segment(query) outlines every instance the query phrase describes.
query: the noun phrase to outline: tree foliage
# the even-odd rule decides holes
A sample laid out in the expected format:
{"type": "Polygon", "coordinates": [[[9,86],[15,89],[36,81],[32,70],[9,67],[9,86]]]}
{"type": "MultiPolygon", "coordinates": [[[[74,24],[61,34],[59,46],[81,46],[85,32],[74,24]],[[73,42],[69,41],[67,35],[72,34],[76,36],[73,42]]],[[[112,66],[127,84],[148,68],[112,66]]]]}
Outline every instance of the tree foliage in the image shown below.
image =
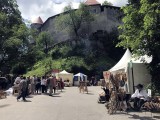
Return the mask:
{"type": "Polygon", "coordinates": [[[152,77],[152,81],[154,86],[156,89],[156,90],[160,90],[160,78],[159,80],[160,67],[159,63],[160,59],[160,54],[159,56],[160,50],[160,4],[159,0],[129,0],[129,5],[125,7],[122,8],[124,12],[124,16],[125,15],[123,19],[124,24],[120,26],[121,31],[122,29],[122,34],[118,37],[122,40],[121,41],[118,45],[119,46],[130,47],[133,51],[135,53],[139,55],[145,55],[152,56],[152,61],[150,64],[150,69],[152,77]]]}
{"type": "Polygon", "coordinates": [[[44,50],[46,54],[48,54],[49,48],[50,47],[52,46],[53,42],[53,41],[50,34],[48,32],[44,31],[42,32],[41,32],[38,36],[36,40],[36,43],[40,49],[44,50]]]}
{"type": "Polygon", "coordinates": [[[70,33],[75,33],[73,34],[77,37],[79,37],[79,36],[78,32],[81,27],[82,23],[86,23],[84,22],[88,23],[94,20],[94,19],[93,15],[89,12],[89,6],[88,6],[83,3],[82,3],[79,5],[79,9],[75,10],[73,9],[71,5],[66,6],[64,9],[64,13],[57,17],[56,22],[56,28],[60,30],[64,30],[70,33]]]}
{"type": "Polygon", "coordinates": [[[28,29],[23,22],[22,19],[20,12],[17,5],[16,0],[0,0],[0,65],[1,63],[0,70],[3,72],[9,72],[14,64],[16,64],[17,61],[21,60],[21,56],[22,56],[26,53],[28,44],[28,37],[29,33],[28,29]]]}
{"type": "Polygon", "coordinates": [[[12,70],[11,70],[14,75],[21,75],[25,73],[26,71],[26,65],[23,63],[19,63],[21,62],[18,63],[12,67],[12,70]]]}
{"type": "Polygon", "coordinates": [[[104,5],[108,5],[113,6],[113,4],[112,3],[107,1],[108,0],[106,0],[101,4],[104,5]]]}

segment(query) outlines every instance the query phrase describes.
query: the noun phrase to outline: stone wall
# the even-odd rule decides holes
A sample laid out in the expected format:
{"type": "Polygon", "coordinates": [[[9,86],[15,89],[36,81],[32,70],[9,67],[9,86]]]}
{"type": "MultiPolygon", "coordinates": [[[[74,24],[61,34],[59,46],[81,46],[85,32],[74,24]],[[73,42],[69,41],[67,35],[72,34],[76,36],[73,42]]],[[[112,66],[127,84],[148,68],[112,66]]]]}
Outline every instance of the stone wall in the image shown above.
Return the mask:
{"type": "MultiPolygon", "coordinates": [[[[90,23],[90,25],[83,23],[81,27],[78,32],[81,37],[85,39],[89,36],[98,31],[99,30],[110,32],[114,29],[117,28],[121,23],[122,25],[121,17],[123,14],[119,7],[110,6],[106,6],[94,5],[95,6],[90,6],[90,12],[94,13],[95,15],[95,19],[94,21],[90,23]]],[[[42,26],[41,25],[40,31],[48,31],[51,35],[56,43],[60,43],[59,42],[68,40],[74,38],[74,35],[70,35],[70,34],[64,31],[60,31],[56,30],[55,25],[55,18],[60,15],[55,15],[57,16],[53,16],[47,19],[42,26]]]]}

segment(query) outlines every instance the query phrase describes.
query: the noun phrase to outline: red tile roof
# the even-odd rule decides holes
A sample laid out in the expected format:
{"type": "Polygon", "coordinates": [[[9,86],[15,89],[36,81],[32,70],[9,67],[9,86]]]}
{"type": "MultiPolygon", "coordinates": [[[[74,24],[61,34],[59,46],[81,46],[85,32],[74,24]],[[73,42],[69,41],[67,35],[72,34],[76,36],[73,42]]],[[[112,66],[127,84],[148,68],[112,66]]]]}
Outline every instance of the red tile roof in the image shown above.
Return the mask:
{"type": "Polygon", "coordinates": [[[84,3],[87,5],[99,5],[100,3],[95,0],[88,0],[84,3]]]}
{"type": "Polygon", "coordinates": [[[34,23],[43,24],[43,22],[41,18],[42,17],[39,17],[35,19],[31,22],[34,23]]]}

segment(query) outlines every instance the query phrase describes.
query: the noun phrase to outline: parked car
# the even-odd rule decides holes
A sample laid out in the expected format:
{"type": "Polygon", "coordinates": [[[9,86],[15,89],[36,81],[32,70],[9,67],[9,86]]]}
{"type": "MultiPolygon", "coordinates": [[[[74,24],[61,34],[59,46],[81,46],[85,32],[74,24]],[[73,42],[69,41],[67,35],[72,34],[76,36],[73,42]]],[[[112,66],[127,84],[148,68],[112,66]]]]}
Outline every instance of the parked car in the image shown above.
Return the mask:
{"type": "Polygon", "coordinates": [[[70,81],[68,80],[64,80],[64,86],[66,87],[70,87],[71,85],[70,81]]]}

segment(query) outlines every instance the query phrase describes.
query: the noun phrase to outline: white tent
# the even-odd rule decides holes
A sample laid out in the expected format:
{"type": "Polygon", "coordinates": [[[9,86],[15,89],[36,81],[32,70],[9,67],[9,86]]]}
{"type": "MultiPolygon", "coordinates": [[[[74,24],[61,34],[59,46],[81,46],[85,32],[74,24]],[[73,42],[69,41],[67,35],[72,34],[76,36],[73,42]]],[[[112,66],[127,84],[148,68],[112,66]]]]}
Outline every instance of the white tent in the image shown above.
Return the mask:
{"type": "Polygon", "coordinates": [[[59,73],[60,74],[71,74],[69,73],[68,72],[64,70],[59,73]]]}
{"type": "Polygon", "coordinates": [[[128,88],[127,92],[132,93],[134,92],[134,86],[136,86],[138,84],[143,84],[144,86],[148,84],[149,82],[150,84],[151,78],[151,77],[147,68],[147,65],[146,64],[151,62],[152,61],[152,57],[149,57],[146,55],[136,58],[133,58],[133,57],[130,51],[129,50],[128,48],[125,53],[118,63],[108,71],[112,72],[111,73],[115,74],[117,72],[126,72],[128,80],[127,82],[128,88]],[[144,62],[145,60],[145,64],[144,62]]]}
{"type": "Polygon", "coordinates": [[[146,55],[142,56],[135,58],[137,57],[132,57],[132,59],[131,59],[133,63],[150,63],[152,61],[152,57],[150,57],[146,55]]]}
{"type": "Polygon", "coordinates": [[[64,70],[59,73],[56,73],[56,78],[58,79],[60,76],[64,82],[64,80],[69,80],[71,85],[73,84],[73,74],[72,73],[68,73],[68,72],[64,70]]]}
{"type": "Polygon", "coordinates": [[[87,75],[86,75],[82,73],[78,73],[74,75],[74,78],[77,77],[77,79],[74,79],[73,83],[76,87],[77,86],[79,85],[79,81],[82,80],[83,81],[87,81],[87,75]]]}
{"type": "Polygon", "coordinates": [[[128,48],[123,56],[116,65],[109,70],[111,72],[117,71],[118,69],[118,71],[122,70],[126,68],[129,61],[131,60],[132,56],[131,52],[129,50],[128,48]]]}

